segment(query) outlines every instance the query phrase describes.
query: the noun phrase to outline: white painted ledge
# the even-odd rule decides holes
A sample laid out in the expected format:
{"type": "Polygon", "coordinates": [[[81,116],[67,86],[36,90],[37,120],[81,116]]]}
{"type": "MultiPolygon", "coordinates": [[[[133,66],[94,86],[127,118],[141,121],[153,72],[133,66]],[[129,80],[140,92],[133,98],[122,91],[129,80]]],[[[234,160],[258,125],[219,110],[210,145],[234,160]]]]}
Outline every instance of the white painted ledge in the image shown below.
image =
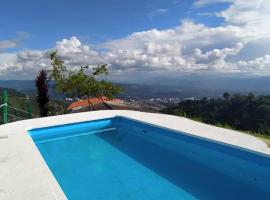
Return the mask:
{"type": "Polygon", "coordinates": [[[36,119],[26,120],[12,123],[0,126],[0,199],[13,200],[19,200],[23,199],[32,200],[61,200],[66,198],[60,187],[44,161],[38,150],[27,132],[30,129],[77,122],[93,120],[117,116],[121,116],[137,120],[175,130],[217,141],[237,146],[270,155],[270,148],[262,141],[252,136],[239,132],[212,126],[197,122],[184,118],[175,116],[142,112],[121,110],[107,110],[103,111],[97,111],[72,114],[36,119]]]}

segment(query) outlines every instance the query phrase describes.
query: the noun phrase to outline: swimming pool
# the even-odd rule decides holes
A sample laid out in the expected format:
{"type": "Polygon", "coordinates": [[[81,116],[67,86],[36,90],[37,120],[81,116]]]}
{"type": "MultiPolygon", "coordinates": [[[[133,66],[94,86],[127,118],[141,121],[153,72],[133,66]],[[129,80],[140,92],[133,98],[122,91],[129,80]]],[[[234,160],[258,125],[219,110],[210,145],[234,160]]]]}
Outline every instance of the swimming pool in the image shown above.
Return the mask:
{"type": "Polygon", "coordinates": [[[166,199],[270,199],[270,160],[268,156],[243,149],[192,136],[188,134],[162,128],[121,117],[115,117],[107,119],[36,129],[30,130],[29,132],[40,152],[68,199],[74,200],[93,199],[166,199]]]}

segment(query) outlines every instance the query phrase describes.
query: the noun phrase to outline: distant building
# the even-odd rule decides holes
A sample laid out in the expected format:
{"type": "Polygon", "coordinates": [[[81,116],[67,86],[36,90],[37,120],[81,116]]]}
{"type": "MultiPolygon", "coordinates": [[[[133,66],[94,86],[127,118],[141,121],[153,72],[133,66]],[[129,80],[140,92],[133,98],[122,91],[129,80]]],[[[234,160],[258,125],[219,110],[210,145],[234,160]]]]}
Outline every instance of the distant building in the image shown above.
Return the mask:
{"type": "Polygon", "coordinates": [[[194,101],[195,99],[195,97],[191,97],[189,98],[185,98],[182,100],[187,100],[194,101]]]}

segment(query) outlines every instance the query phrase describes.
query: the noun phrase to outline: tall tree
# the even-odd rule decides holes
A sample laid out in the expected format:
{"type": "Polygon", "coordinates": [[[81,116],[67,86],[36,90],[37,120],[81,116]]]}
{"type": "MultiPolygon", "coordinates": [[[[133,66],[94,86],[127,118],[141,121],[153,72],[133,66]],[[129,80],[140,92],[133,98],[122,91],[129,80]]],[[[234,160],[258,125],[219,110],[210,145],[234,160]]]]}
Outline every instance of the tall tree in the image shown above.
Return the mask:
{"type": "Polygon", "coordinates": [[[229,100],[231,95],[227,92],[224,92],[223,97],[227,102],[229,100]]]}
{"type": "Polygon", "coordinates": [[[51,79],[55,81],[57,91],[62,92],[67,96],[72,97],[77,97],[81,98],[86,97],[88,100],[89,109],[93,111],[93,107],[92,103],[89,99],[92,97],[100,97],[105,96],[110,99],[114,97],[118,93],[123,89],[101,78],[108,75],[108,71],[107,64],[104,64],[91,69],[88,65],[82,66],[77,70],[68,70],[63,61],[58,58],[56,52],[52,52],[50,56],[51,56],[51,63],[53,68],[50,74],[51,79]]]}
{"type": "Polygon", "coordinates": [[[35,81],[35,83],[37,90],[37,97],[36,99],[38,103],[40,111],[40,116],[44,117],[48,116],[48,106],[49,102],[48,87],[48,80],[47,73],[46,71],[42,69],[37,77],[35,81]]]}

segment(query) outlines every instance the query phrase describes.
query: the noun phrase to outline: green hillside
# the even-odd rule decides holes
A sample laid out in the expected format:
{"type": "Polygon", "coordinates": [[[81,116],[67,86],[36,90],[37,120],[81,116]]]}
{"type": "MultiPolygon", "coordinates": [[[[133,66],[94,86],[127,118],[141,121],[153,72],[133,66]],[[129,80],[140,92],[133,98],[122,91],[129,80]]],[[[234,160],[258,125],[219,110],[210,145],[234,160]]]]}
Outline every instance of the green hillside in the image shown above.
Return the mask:
{"type": "Polygon", "coordinates": [[[205,123],[231,128],[248,132],[253,133],[257,133],[262,135],[266,135],[270,136],[270,96],[256,96],[251,93],[247,95],[237,95],[239,94],[231,95],[224,92],[224,98],[210,99],[204,98],[200,100],[190,101],[192,100],[184,101],[180,102],[178,105],[164,109],[162,112],[175,115],[184,116],[201,121],[205,123]]]}

